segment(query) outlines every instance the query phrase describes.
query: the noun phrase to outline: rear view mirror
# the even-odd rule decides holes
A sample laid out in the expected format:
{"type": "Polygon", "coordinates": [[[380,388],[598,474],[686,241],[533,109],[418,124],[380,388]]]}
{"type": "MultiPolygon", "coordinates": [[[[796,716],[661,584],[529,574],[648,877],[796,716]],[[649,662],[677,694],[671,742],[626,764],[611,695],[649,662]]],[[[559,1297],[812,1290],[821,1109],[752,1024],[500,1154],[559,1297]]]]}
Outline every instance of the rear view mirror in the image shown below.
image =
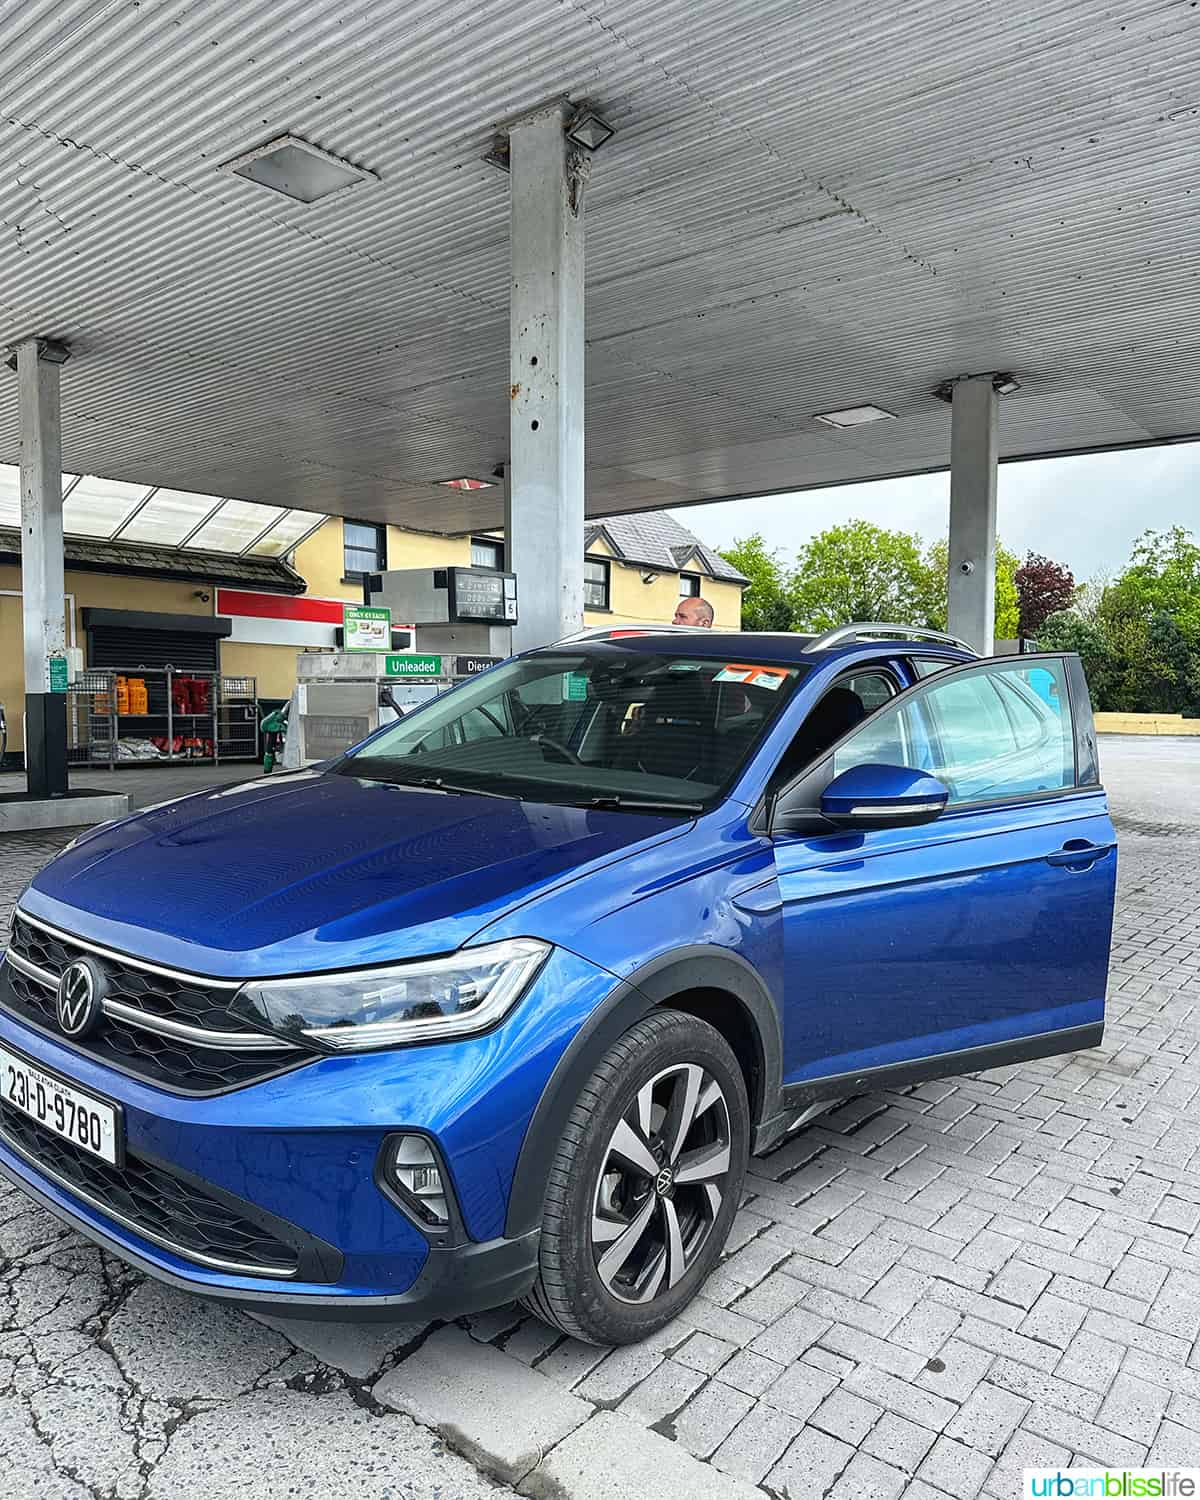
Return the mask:
{"type": "Polygon", "coordinates": [[[949,795],[948,787],[926,772],[885,764],[863,764],[846,769],[826,786],[820,801],[820,809],[825,818],[840,828],[863,830],[868,828],[916,826],[933,821],[945,808],[949,795]]]}

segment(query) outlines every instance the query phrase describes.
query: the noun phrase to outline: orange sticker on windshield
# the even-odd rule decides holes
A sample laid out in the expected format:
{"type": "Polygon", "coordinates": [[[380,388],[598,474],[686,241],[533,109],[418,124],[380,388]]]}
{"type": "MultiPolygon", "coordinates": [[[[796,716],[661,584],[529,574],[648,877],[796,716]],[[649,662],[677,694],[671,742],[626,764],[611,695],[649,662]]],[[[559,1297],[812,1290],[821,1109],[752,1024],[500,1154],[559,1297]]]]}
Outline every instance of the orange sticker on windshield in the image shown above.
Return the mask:
{"type": "Polygon", "coordinates": [[[734,682],[746,685],[765,688],[773,691],[778,689],[788,679],[789,669],[740,664],[729,664],[714,676],[714,682],[734,682]]]}

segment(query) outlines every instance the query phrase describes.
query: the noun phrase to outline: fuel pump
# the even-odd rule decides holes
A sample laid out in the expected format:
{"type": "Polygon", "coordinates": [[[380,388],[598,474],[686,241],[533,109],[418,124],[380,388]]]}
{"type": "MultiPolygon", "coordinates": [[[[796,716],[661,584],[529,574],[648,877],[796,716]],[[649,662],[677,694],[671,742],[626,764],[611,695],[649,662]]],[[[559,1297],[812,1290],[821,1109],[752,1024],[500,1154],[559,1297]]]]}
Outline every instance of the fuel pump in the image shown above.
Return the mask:
{"type": "Polygon", "coordinates": [[[390,610],[390,620],[411,626],[411,646],[405,651],[361,650],[301,654],[297,660],[297,684],[288,710],[282,767],[294,769],[334,757],[388,722],[511,654],[512,629],[518,619],[516,577],[511,573],[471,566],[395,570],[368,577],[363,596],[367,607],[390,610]]]}

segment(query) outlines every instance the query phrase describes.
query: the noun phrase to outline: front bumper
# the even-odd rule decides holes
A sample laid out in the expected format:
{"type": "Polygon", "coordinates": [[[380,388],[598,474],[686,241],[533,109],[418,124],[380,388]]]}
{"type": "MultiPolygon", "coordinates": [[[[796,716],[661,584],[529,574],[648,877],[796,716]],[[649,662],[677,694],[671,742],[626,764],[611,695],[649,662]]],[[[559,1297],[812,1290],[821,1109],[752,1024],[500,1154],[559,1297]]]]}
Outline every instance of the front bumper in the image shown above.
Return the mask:
{"type": "Polygon", "coordinates": [[[588,1013],[615,984],[611,974],[558,949],[506,1023],[481,1038],[377,1053],[326,1057],[255,1084],[201,1099],[172,1093],[115,1070],[38,1026],[21,1021],[4,1009],[5,976],[0,965],[0,1041],[35,1064],[121,1106],[128,1158],[147,1171],[165,1170],[204,1197],[299,1248],[296,1268],[287,1275],[243,1274],[180,1249],[180,1237],[148,1235],[130,1212],[125,1183],[103,1182],[104,1172],[68,1181],[14,1132],[0,1131],[0,1173],[59,1218],[151,1276],[202,1295],[291,1316],[430,1318],[492,1307],[528,1291],[536,1273],[538,1232],[507,1238],[504,1225],[515,1166],[538,1101],[561,1054],[588,1013]],[[460,1230],[450,1241],[425,1233],[375,1181],[381,1142],[401,1130],[420,1130],[437,1144],[458,1210],[460,1230]]]}
{"type": "Polygon", "coordinates": [[[0,1144],[0,1175],[60,1220],[144,1274],[176,1288],[256,1312],[310,1319],[363,1320],[415,1320],[447,1319],[494,1307],[522,1296],[531,1287],[537,1273],[539,1230],[522,1237],[431,1248],[416,1278],[405,1291],[389,1293],[349,1292],[319,1285],[297,1286],[291,1283],[238,1283],[228,1278],[196,1275],[196,1268],[176,1269],[147,1245],[136,1249],[134,1235],[118,1236],[104,1226],[102,1216],[87,1215],[76,1200],[37,1173],[29,1171],[0,1144]]]}

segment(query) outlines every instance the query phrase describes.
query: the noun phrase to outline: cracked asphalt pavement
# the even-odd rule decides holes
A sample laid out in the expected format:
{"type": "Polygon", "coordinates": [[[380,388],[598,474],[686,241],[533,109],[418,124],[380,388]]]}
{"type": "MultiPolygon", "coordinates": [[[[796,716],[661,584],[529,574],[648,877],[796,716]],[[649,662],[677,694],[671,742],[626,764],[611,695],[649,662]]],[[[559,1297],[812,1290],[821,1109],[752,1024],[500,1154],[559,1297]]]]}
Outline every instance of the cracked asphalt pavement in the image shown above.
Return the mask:
{"type": "MultiPolygon", "coordinates": [[[[565,1340],[511,1306],[449,1325],[304,1323],[259,1319],[151,1283],[64,1227],[14,1189],[0,1183],[0,1494],[7,1500],[259,1500],[493,1496],[514,1486],[535,1499],[755,1500],[900,1500],[1016,1496],[1023,1466],[1200,1462],[1200,1130],[1195,1113],[1200,1091],[1200,741],[1106,739],[1101,754],[1123,845],[1106,1043],[1088,1053],[852,1100],[768,1158],[754,1162],[728,1255],[685,1316],[644,1345],[610,1353],[565,1340]]],[[[0,943],[16,893],[71,834],[11,835],[0,842],[0,943]]],[[[130,772],[120,783],[146,802],[164,796],[162,776],[130,772]]]]}

